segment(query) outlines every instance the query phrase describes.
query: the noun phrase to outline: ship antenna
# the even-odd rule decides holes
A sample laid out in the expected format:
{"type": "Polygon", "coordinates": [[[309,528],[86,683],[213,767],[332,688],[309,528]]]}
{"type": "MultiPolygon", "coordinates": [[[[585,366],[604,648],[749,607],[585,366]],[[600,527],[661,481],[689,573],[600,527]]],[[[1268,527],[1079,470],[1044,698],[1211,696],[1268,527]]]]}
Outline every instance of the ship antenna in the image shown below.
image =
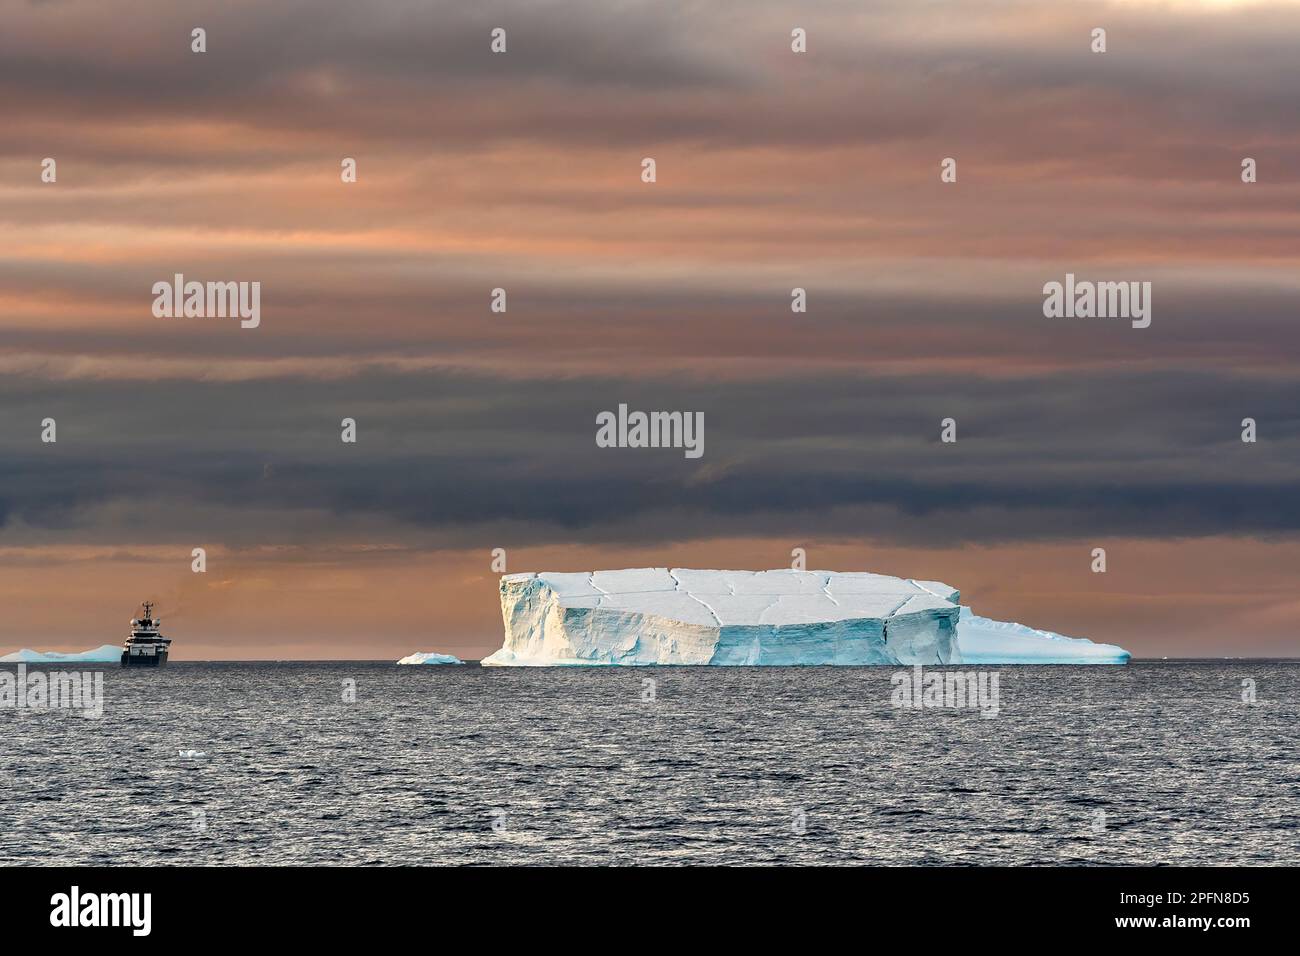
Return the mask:
{"type": "Polygon", "coordinates": [[[152,602],[147,601],[143,603],[144,615],[147,618],[151,618],[151,611],[153,606],[152,602]]]}

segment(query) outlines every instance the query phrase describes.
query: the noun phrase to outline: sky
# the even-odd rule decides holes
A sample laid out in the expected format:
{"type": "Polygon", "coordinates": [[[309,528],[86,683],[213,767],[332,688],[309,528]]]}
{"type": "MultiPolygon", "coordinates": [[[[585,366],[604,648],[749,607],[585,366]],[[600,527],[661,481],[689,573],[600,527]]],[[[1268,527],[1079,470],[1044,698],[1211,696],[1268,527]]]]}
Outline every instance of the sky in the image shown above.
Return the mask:
{"type": "Polygon", "coordinates": [[[1125,646],[1138,657],[1300,656],[1300,268],[1300,5],[1289,2],[959,0],[459,3],[2,0],[0,21],[0,649],[78,650],[122,640],[137,603],[156,600],[176,659],[392,659],[419,650],[485,657],[503,637],[492,551],[504,548],[508,572],[652,566],[778,568],[803,547],[809,569],[865,570],[948,582],[980,613],[1125,646]],[[1152,322],[1043,316],[1043,284],[1065,278],[1152,283],[1152,322]],[[154,316],[152,286],[175,276],[261,283],[261,321],[154,316]],[[704,450],[596,447],[596,415],[619,407],[704,413],[704,450]],[[356,443],[340,441],[342,418],[356,420],[356,443]],[[491,311],[492,289],[507,290],[507,312],[491,311]],[[807,312],[791,312],[793,288],[806,289],[807,312]],[[1256,160],[1258,182],[1242,183],[1244,157],[1256,160]],[[207,572],[191,571],[193,548],[206,549],[207,572]],[[791,51],[792,29],[806,30],[807,52],[791,51]],[[955,419],[957,441],[940,441],[942,419],[955,419]],[[1256,419],[1258,441],[1240,440],[1245,417],[1256,419]],[[206,53],[191,51],[193,28],[206,30],[206,53]],[[342,182],[342,159],[356,160],[356,183],[342,182]],[[495,27],[506,30],[506,53],[489,48],[495,27]]]}

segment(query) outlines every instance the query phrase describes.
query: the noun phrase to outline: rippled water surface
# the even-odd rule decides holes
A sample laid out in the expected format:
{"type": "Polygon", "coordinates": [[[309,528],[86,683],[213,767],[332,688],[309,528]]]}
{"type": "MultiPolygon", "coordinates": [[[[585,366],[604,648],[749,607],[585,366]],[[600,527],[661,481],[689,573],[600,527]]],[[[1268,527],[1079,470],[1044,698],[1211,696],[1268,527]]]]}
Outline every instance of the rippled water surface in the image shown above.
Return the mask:
{"type": "Polygon", "coordinates": [[[105,670],[106,712],[98,721],[64,713],[0,710],[0,863],[390,863],[921,863],[1300,863],[1300,664],[1232,661],[1220,663],[1136,663],[1126,667],[1000,667],[998,717],[982,719],[977,710],[894,710],[890,668],[482,669],[476,666],[401,667],[375,663],[173,664],[159,672],[105,670]],[[1243,703],[1243,679],[1254,680],[1256,704],[1243,703]],[[342,699],[348,680],[355,681],[356,703],[342,699]]]}

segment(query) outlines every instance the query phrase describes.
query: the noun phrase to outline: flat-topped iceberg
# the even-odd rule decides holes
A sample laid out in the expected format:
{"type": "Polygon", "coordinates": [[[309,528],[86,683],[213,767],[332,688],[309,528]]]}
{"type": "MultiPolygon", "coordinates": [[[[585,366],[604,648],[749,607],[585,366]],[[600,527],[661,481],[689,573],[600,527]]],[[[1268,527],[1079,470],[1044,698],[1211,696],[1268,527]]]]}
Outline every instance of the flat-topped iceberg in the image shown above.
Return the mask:
{"type": "Polygon", "coordinates": [[[953,659],[954,633],[960,612],[956,590],[937,582],[916,581],[875,574],[779,570],[759,572],[649,568],[585,573],[514,574],[502,577],[500,588],[506,635],[504,646],[481,663],[488,665],[681,664],[756,665],[945,663],[953,659]]]}
{"type": "Polygon", "coordinates": [[[395,663],[402,665],[462,664],[464,662],[452,655],[430,652],[417,652],[400,659],[395,663]]]}
{"type": "Polygon", "coordinates": [[[81,652],[44,652],[25,648],[0,657],[0,663],[64,663],[71,662],[94,663],[120,663],[123,651],[121,645],[105,644],[99,647],[81,652]]]}
{"type": "MultiPolygon", "coordinates": [[[[958,590],[943,583],[862,572],[796,571],[736,571],[645,568],[575,573],[551,572],[505,575],[499,584],[506,640],[501,648],[481,662],[486,666],[679,665],[802,665],[947,664],[965,661],[958,590]]],[[[1128,653],[1113,647],[971,616],[970,640],[979,663],[1123,662],[1128,653]]]]}

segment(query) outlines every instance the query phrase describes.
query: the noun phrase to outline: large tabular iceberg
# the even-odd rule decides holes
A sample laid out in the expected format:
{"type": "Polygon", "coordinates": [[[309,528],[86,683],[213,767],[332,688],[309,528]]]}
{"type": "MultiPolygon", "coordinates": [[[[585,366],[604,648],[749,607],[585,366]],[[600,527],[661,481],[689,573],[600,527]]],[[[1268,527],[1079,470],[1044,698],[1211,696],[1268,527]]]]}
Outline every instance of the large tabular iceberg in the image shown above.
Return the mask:
{"type": "Polygon", "coordinates": [[[123,649],[120,645],[106,644],[93,649],[81,652],[64,653],[60,652],[43,652],[25,648],[0,657],[0,663],[66,663],[70,662],[91,663],[120,663],[123,649]]]}
{"type": "Polygon", "coordinates": [[[584,573],[545,572],[502,576],[500,591],[506,638],[503,647],[481,662],[486,666],[641,665],[791,665],[950,664],[965,660],[963,633],[968,633],[978,663],[1121,663],[1129,657],[1122,649],[962,614],[959,591],[942,583],[867,573],[782,570],[760,572],[648,568],[584,573]]]}

